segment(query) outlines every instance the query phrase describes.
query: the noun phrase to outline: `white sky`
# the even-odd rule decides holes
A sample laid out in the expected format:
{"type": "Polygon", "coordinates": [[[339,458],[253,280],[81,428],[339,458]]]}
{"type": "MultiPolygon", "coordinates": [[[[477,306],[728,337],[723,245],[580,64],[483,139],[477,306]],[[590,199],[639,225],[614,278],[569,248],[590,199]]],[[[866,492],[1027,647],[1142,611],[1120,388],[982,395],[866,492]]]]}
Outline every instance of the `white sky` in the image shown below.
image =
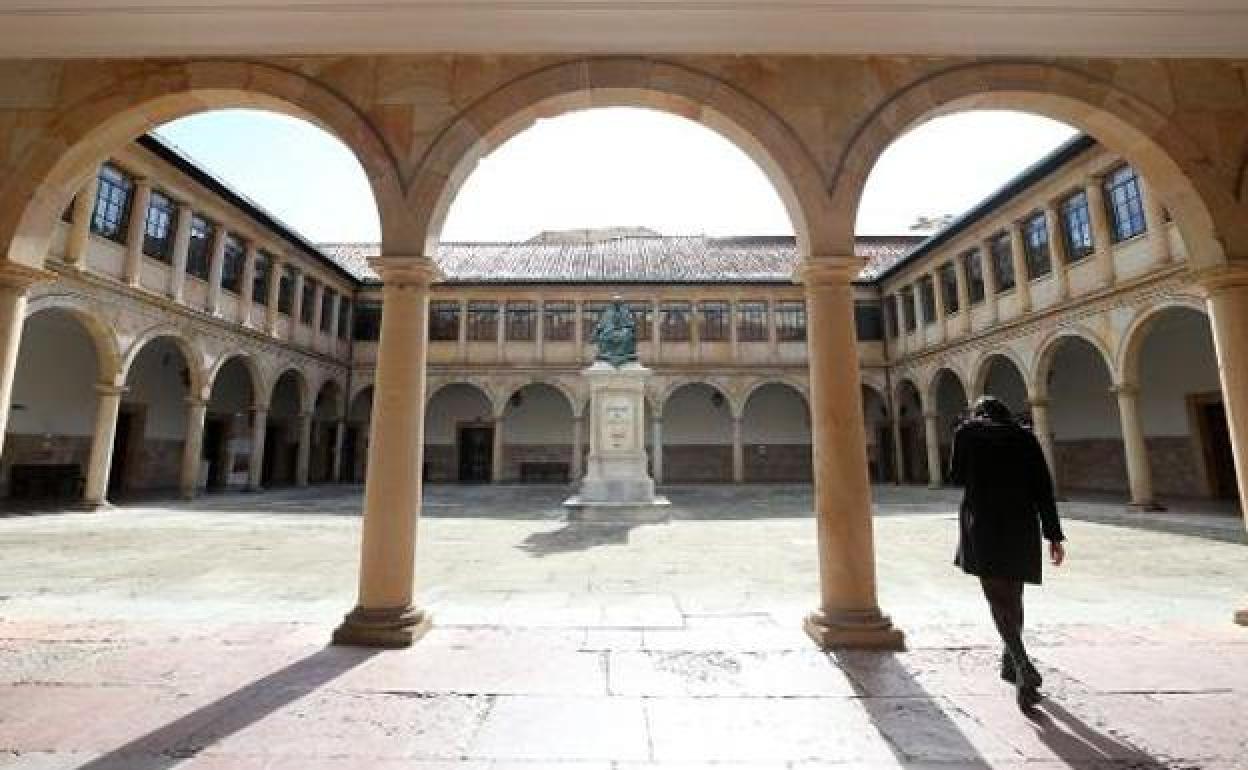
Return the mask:
{"type": "MultiPolygon", "coordinates": [[[[703,126],[678,117],[642,109],[610,108],[571,114],[543,121],[507,142],[477,166],[451,207],[442,240],[523,240],[543,230],[641,225],[665,234],[755,235],[793,233],[782,204],[760,169],[734,145],[703,126]]],[[[313,241],[378,241],[378,222],[366,178],[348,149],[333,137],[300,120],[269,113],[231,109],[184,118],[160,128],[159,133],[224,180],[313,241]]],[[[887,150],[868,181],[856,226],[860,234],[904,233],[920,215],[960,214],[1075,133],[1065,125],[1031,115],[1003,112],[970,112],[936,119],[911,131],[887,150]]]]}

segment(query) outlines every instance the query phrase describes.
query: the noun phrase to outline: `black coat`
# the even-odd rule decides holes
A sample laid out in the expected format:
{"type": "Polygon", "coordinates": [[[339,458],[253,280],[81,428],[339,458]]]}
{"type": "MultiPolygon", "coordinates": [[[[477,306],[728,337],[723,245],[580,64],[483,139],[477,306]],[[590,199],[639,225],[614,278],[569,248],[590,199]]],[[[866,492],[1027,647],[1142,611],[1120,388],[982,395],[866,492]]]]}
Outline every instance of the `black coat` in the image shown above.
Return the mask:
{"type": "Polygon", "coordinates": [[[972,419],[955,430],[950,476],[953,483],[965,487],[964,496],[960,511],[960,539],[955,563],[971,575],[1014,579],[1037,584],[1041,582],[1042,560],[1041,532],[1050,541],[1064,540],[1056,507],[1052,482],[1045,458],[1037,439],[1030,431],[1016,424],[972,419]]]}

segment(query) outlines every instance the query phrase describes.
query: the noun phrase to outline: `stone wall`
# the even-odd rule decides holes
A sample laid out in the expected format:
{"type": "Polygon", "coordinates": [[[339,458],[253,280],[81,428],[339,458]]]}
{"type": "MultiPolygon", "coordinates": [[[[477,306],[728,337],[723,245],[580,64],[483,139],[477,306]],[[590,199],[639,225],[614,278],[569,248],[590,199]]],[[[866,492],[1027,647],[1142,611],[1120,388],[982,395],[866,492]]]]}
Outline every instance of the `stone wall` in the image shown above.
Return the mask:
{"type": "MultiPolygon", "coordinates": [[[[1063,490],[1109,492],[1127,494],[1129,489],[1122,442],[1116,439],[1085,439],[1060,442],[1056,445],[1059,467],[1059,488],[1063,490]]],[[[1207,497],[1208,493],[1192,439],[1184,436],[1172,437],[1150,437],[1146,439],[1155,494],[1161,497],[1207,497]]]]}
{"type": "Polygon", "coordinates": [[[552,444],[546,445],[526,444],[510,445],[504,446],[503,474],[501,478],[505,481],[521,481],[521,466],[525,463],[564,463],[568,468],[570,482],[573,448],[571,444],[552,444]]]}
{"type": "Polygon", "coordinates": [[[744,446],[745,482],[800,482],[811,481],[813,477],[811,445],[781,444],[748,444],[744,446]]]}
{"type": "Polygon", "coordinates": [[[55,465],[66,464],[74,464],[78,465],[84,478],[87,470],[91,439],[84,436],[48,436],[30,434],[8,433],[5,438],[3,454],[0,458],[0,500],[9,495],[11,466],[26,464],[55,465]]]}
{"type": "Polygon", "coordinates": [[[672,483],[687,482],[726,482],[732,480],[732,446],[712,445],[672,445],[668,444],[663,446],[664,454],[664,481],[672,483]]]}
{"type": "Polygon", "coordinates": [[[178,488],[184,441],[175,439],[158,439],[148,438],[134,445],[124,467],[125,475],[121,482],[122,493],[145,493],[178,488]]]}
{"type": "Polygon", "coordinates": [[[436,482],[452,482],[458,480],[458,458],[456,445],[450,444],[426,444],[424,448],[424,472],[427,481],[436,482]]]}

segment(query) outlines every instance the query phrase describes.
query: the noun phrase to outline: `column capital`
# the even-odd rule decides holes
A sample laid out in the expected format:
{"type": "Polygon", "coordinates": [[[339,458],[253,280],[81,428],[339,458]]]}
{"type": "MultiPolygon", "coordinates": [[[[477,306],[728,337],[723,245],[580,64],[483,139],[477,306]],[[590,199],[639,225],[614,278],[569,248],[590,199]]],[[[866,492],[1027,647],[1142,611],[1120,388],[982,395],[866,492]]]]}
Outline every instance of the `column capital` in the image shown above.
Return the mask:
{"type": "Polygon", "coordinates": [[[865,260],[855,255],[843,256],[813,256],[804,258],[793,273],[796,281],[810,286],[825,285],[848,285],[858,276],[865,264],[865,260]]]}
{"type": "Polygon", "coordinates": [[[928,412],[924,411],[922,415],[924,419],[930,421],[934,421],[939,420],[940,416],[939,412],[928,412]]]}
{"type": "Polygon", "coordinates": [[[1194,276],[1197,283],[1210,293],[1218,293],[1223,291],[1248,288],[1248,259],[1231,262],[1195,271],[1194,276]]]}
{"type": "Polygon", "coordinates": [[[431,258],[423,256],[380,256],[369,258],[368,262],[378,273],[381,278],[383,285],[400,287],[411,286],[427,286],[443,277],[441,270],[431,258]]]}
{"type": "Polygon", "coordinates": [[[185,398],[185,403],[192,408],[205,408],[209,405],[210,399],[192,395],[185,398]]]}
{"type": "Polygon", "coordinates": [[[32,267],[12,262],[2,262],[0,266],[0,288],[24,290],[35,284],[43,282],[50,282],[56,279],[56,274],[45,269],[32,267]]]}
{"type": "Polygon", "coordinates": [[[1050,401],[1048,397],[1036,397],[1034,398],[1029,398],[1027,402],[1028,406],[1034,409],[1044,409],[1049,407],[1050,401]]]}
{"type": "Polygon", "coordinates": [[[270,406],[267,404],[256,404],[258,405],[253,405],[248,409],[254,414],[263,415],[267,415],[270,410],[270,406]]]}
{"type": "Polygon", "coordinates": [[[1121,397],[1134,397],[1138,395],[1140,388],[1138,384],[1129,382],[1115,383],[1110,389],[1111,394],[1121,397]]]}
{"type": "Polygon", "coordinates": [[[95,392],[101,396],[121,396],[129,390],[127,386],[110,383],[98,383],[94,385],[95,392]]]}

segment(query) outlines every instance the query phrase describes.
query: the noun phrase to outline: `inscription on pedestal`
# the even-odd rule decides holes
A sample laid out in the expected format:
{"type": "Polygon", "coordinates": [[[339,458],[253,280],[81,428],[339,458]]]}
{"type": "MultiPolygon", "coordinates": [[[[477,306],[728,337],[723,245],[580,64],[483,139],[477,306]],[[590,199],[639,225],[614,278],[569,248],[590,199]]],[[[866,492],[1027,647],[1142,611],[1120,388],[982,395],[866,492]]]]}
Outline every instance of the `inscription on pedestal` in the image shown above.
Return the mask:
{"type": "Polygon", "coordinates": [[[604,449],[615,451],[631,451],[637,446],[634,435],[634,414],[633,405],[630,398],[625,396],[613,396],[607,398],[603,406],[603,431],[602,436],[604,449]]]}

